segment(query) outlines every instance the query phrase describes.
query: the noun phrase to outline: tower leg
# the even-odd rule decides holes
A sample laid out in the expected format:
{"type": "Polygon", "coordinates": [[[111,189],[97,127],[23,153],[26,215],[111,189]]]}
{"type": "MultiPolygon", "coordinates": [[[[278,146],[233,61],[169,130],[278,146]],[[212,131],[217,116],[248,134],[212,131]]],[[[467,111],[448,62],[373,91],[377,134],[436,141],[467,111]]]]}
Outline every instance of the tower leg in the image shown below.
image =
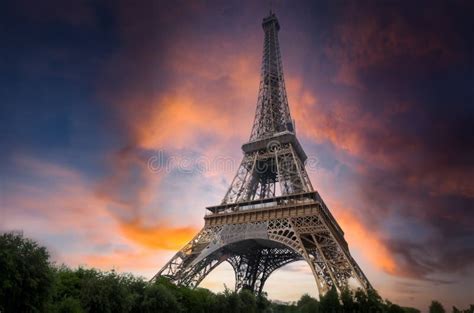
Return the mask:
{"type": "Polygon", "coordinates": [[[336,232],[328,217],[323,214],[322,205],[318,207],[319,213],[298,217],[275,218],[264,222],[251,222],[213,226],[208,226],[203,229],[158,272],[156,276],[163,276],[169,278],[172,282],[194,288],[216,267],[224,261],[228,261],[234,269],[236,282],[235,286],[236,290],[248,289],[257,294],[261,293],[268,277],[277,269],[288,263],[299,260],[306,260],[312,271],[320,294],[324,294],[334,286],[339,293],[347,285],[349,277],[356,279],[364,290],[371,288],[370,284],[365,276],[351,256],[343,237],[336,232]]]}
{"type": "Polygon", "coordinates": [[[221,227],[211,227],[203,229],[185,246],[177,253],[172,258],[153,278],[154,279],[160,276],[166,277],[176,284],[180,284],[191,287],[196,287],[206,275],[227,258],[228,257],[221,252],[213,253],[212,241],[218,236],[221,227]]]}
{"type": "Polygon", "coordinates": [[[235,290],[238,291],[244,289],[248,289],[257,294],[261,294],[265,283],[269,276],[277,269],[287,264],[295,261],[302,260],[302,256],[290,249],[286,248],[263,248],[259,249],[251,249],[245,253],[237,254],[227,259],[234,269],[235,273],[235,290]]]}
{"type": "Polygon", "coordinates": [[[348,279],[352,277],[358,281],[364,290],[371,288],[370,284],[356,263],[350,255],[343,239],[339,239],[322,215],[272,220],[269,226],[269,238],[273,240],[279,241],[291,247],[301,255],[306,260],[312,271],[320,294],[324,294],[334,286],[339,292],[347,285],[348,279]]]}

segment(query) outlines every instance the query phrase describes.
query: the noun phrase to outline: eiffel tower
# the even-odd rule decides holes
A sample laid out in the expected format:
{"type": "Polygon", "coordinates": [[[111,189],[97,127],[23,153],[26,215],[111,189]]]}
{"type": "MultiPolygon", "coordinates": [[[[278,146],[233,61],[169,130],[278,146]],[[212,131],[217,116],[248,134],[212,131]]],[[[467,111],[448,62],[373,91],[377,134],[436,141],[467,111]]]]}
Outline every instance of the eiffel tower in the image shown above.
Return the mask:
{"type": "Polygon", "coordinates": [[[263,19],[264,43],[260,85],[255,117],[249,141],[242,146],[244,156],[239,168],[220,205],[207,207],[204,228],[158,272],[153,279],[161,276],[169,278],[174,283],[195,288],[214,269],[224,261],[229,262],[235,271],[235,287],[237,291],[244,288],[260,294],[268,277],[277,269],[293,261],[305,260],[311,269],[320,295],[335,287],[338,292],[348,285],[352,277],[364,291],[372,286],[350,254],[343,232],[318,193],[313,188],[304,166],[307,156],[295,135],[295,126],[291,117],[286,92],[278,39],[279,23],[274,13],[270,12],[269,16],[263,19]]]}

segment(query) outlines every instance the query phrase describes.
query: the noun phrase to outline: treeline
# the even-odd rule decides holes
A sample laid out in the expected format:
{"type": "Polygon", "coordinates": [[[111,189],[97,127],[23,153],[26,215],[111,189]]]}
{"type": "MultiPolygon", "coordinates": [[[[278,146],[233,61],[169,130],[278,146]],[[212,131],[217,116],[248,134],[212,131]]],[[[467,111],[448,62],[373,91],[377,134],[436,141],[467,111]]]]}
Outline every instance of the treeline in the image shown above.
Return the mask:
{"type": "MultiPolygon", "coordinates": [[[[246,289],[238,293],[228,290],[222,293],[215,294],[206,289],[200,288],[192,289],[176,286],[165,279],[160,279],[152,283],[130,274],[120,274],[113,271],[106,272],[93,269],[71,269],[64,266],[56,267],[50,263],[48,251],[33,241],[15,233],[0,234],[0,313],[27,313],[31,312],[74,313],[89,312],[94,313],[147,312],[194,313],[258,313],[262,312],[321,313],[420,313],[417,309],[401,307],[381,298],[376,291],[370,291],[366,294],[360,290],[354,292],[346,290],[339,295],[333,289],[318,300],[307,295],[302,296],[298,302],[289,304],[271,302],[264,296],[256,296],[246,289]]],[[[430,313],[444,313],[444,309],[439,302],[434,301],[430,307],[430,313]]],[[[474,305],[468,310],[463,311],[453,308],[453,313],[473,313],[474,305]]]]}

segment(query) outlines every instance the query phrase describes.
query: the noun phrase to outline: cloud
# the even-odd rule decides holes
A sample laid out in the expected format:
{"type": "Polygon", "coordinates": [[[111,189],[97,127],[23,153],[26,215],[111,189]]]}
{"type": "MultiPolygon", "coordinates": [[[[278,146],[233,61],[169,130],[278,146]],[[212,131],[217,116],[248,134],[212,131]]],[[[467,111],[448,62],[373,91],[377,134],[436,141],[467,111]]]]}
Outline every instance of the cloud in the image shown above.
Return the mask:
{"type": "Polygon", "coordinates": [[[360,251],[364,251],[365,257],[367,257],[374,266],[390,274],[398,275],[399,273],[396,260],[390,250],[386,246],[380,235],[374,230],[367,227],[354,216],[351,212],[353,210],[345,208],[347,209],[336,209],[338,222],[341,226],[345,233],[345,237],[353,244],[351,246],[360,251]]]}
{"type": "Polygon", "coordinates": [[[178,250],[198,231],[191,227],[173,227],[171,222],[150,225],[137,219],[128,221],[118,216],[116,211],[109,209],[114,203],[108,199],[98,196],[94,188],[95,183],[73,168],[29,157],[17,156],[15,163],[21,170],[22,179],[9,182],[5,186],[5,195],[2,206],[3,222],[2,231],[15,230],[24,230],[26,235],[44,242],[51,250],[55,261],[66,262],[70,265],[85,265],[108,269],[115,267],[125,270],[141,272],[155,270],[164,262],[169,253],[164,253],[163,249],[178,250]]]}
{"type": "Polygon", "coordinates": [[[66,258],[69,264],[77,264],[80,266],[84,266],[98,268],[103,270],[120,269],[121,271],[154,270],[156,271],[157,267],[157,263],[149,253],[133,253],[127,252],[123,253],[117,252],[112,252],[105,255],[80,255],[76,256],[72,255],[66,258]]]}
{"type": "MultiPolygon", "coordinates": [[[[467,61],[464,43],[466,33],[461,29],[466,17],[456,11],[459,20],[445,17],[440,6],[434,5],[429,16],[416,20],[415,15],[394,14],[382,7],[369,4],[356,8],[351,6],[344,18],[323,43],[325,54],[337,69],[331,83],[323,82],[313,70],[308,70],[303,77],[289,81],[289,93],[298,133],[322,147],[327,144],[334,148],[333,157],[352,173],[347,177],[358,189],[357,195],[341,195],[348,212],[357,212],[362,235],[369,227],[377,241],[386,251],[385,256],[377,256],[387,272],[399,276],[431,280],[448,273],[457,273],[468,270],[472,264],[472,241],[474,236],[469,226],[474,217],[472,210],[474,185],[471,178],[474,173],[473,130],[473,112],[468,99],[472,98],[468,82],[472,74],[455,76],[452,70],[462,64],[472,69],[472,61],[467,61]],[[423,25],[439,18],[440,23],[428,28],[418,28],[414,25],[423,25]],[[446,76],[453,79],[448,88],[445,83],[446,76]],[[348,205],[350,200],[358,205],[348,205]],[[454,29],[459,30],[450,37],[454,29]]],[[[354,236],[364,242],[364,236],[358,235],[356,230],[354,236]]],[[[358,229],[358,224],[349,223],[348,227],[358,229]]],[[[404,10],[405,6],[397,6],[396,10],[404,10]]]]}
{"type": "MultiPolygon", "coordinates": [[[[188,153],[212,162],[218,158],[239,159],[238,146],[230,145],[234,141],[243,142],[249,134],[257,96],[259,59],[254,53],[262,48],[257,46],[253,37],[243,38],[246,49],[237,49],[243,42],[223,40],[222,34],[211,34],[195,29],[182,32],[173,27],[175,20],[168,17],[166,11],[153,12],[163,18],[149,18],[149,11],[141,9],[126,10],[120,6],[120,34],[124,48],[105,66],[104,77],[99,87],[99,95],[118,119],[124,132],[124,147],[109,154],[108,173],[98,186],[97,194],[112,205],[111,209],[121,222],[124,233],[147,245],[165,246],[165,243],[155,243],[147,238],[163,229],[165,223],[183,225],[183,220],[175,213],[170,213],[170,209],[159,204],[167,201],[163,190],[169,190],[168,186],[177,185],[174,180],[188,179],[177,167],[156,174],[147,167],[148,160],[158,150],[171,157],[188,153]],[[137,34],[154,31],[158,28],[155,40],[137,43],[137,34]],[[153,229],[143,225],[141,221],[149,221],[151,225],[159,225],[153,229]],[[135,60],[133,68],[126,65],[129,59],[135,60]],[[126,85],[115,77],[127,77],[126,85]],[[163,36],[163,29],[170,30],[169,36],[163,36]],[[170,35],[175,39],[169,42],[170,35]],[[156,53],[161,53],[158,59],[156,53]]],[[[213,168],[203,174],[204,178],[222,181],[222,176],[217,177],[213,168]]],[[[194,194],[192,187],[179,185],[183,192],[194,194]]],[[[194,228],[185,224],[182,229],[185,234],[194,228]]],[[[203,9],[198,6],[185,9],[190,11],[203,9]]]]}
{"type": "Polygon", "coordinates": [[[193,227],[188,227],[170,228],[165,222],[160,225],[148,226],[143,221],[135,220],[128,223],[121,223],[120,228],[121,232],[128,238],[141,245],[150,248],[159,249],[178,250],[180,249],[196,235],[199,230],[193,227]]]}
{"type": "MultiPolygon", "coordinates": [[[[298,101],[294,101],[296,118],[300,120],[298,129],[299,133],[320,143],[329,142],[337,149],[335,157],[355,173],[354,181],[359,187],[359,206],[362,210],[359,214],[362,218],[363,224],[348,223],[348,227],[356,232],[348,237],[356,238],[371,247],[370,252],[376,254],[382,245],[386,251],[382,254],[372,256],[383,269],[391,274],[429,279],[433,275],[465,269],[472,263],[472,258],[466,256],[474,252],[467,243],[473,239],[466,221],[472,221],[474,217],[468,208],[472,206],[474,185],[470,178],[473,174],[474,167],[465,159],[467,155],[472,155],[467,143],[461,140],[456,146],[457,136],[463,136],[461,130],[465,128],[454,121],[451,125],[445,124],[446,133],[439,137],[437,142],[416,132],[404,133],[396,130],[403,124],[391,125],[383,121],[391,120],[390,113],[374,113],[369,106],[352,105],[351,103],[334,103],[324,106],[306,90],[298,101]],[[410,225],[417,225],[419,230],[426,229],[434,235],[430,238],[397,239],[399,233],[417,233],[415,229],[410,229],[410,225]],[[395,231],[386,228],[387,220],[394,216],[411,221],[395,231]],[[368,227],[362,225],[373,225],[375,232],[372,236],[363,234],[368,227]],[[459,259],[449,261],[451,255],[463,255],[459,259]],[[368,243],[365,237],[374,238],[376,243],[368,243]],[[453,242],[448,238],[459,238],[453,242]],[[310,119],[303,120],[308,116],[314,117],[310,119]]],[[[441,117],[433,116],[434,121],[441,117]]]]}
{"type": "MultiPolygon", "coordinates": [[[[390,71],[395,67],[406,66],[401,60],[410,64],[416,64],[416,60],[423,59],[425,63],[438,67],[460,61],[464,58],[463,51],[460,47],[461,38],[453,33],[450,27],[455,21],[443,14],[444,7],[438,4],[431,6],[430,14],[424,16],[404,14],[405,6],[390,6],[385,7],[371,3],[354,5],[347,5],[345,9],[339,24],[335,27],[335,31],[330,42],[326,47],[325,52],[329,58],[332,58],[339,68],[334,78],[335,82],[361,88],[368,88],[361,76],[373,67],[378,67],[390,71]]],[[[421,8],[411,8],[416,11],[421,8]]]]}

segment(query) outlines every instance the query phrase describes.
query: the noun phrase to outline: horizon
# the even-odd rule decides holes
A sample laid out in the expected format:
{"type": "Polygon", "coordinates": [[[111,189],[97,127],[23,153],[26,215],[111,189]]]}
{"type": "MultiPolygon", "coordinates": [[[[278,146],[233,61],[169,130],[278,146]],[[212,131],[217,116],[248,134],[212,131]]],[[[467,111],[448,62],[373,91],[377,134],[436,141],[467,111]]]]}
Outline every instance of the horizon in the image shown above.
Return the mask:
{"type": "MultiPolygon", "coordinates": [[[[59,2],[47,1],[35,8],[24,3],[10,3],[2,16],[7,27],[0,65],[5,71],[2,78],[1,136],[0,232],[18,230],[49,248],[55,263],[134,273],[149,279],[202,228],[206,208],[220,203],[241,161],[241,145],[249,140],[257,99],[263,43],[262,21],[269,9],[264,3],[230,1],[225,3],[145,1],[136,6],[120,1],[116,3],[59,2]]],[[[431,300],[438,300],[447,308],[469,306],[474,298],[474,180],[474,96],[473,21],[470,2],[434,2],[413,4],[397,2],[317,2],[276,2],[272,8],[280,22],[279,38],[289,104],[298,138],[309,157],[306,168],[313,184],[344,231],[352,255],[380,295],[398,304],[426,311],[431,300]]],[[[269,277],[264,289],[272,300],[295,301],[306,293],[317,298],[316,284],[308,265],[300,260],[283,267],[269,277]]],[[[234,273],[230,264],[223,264],[210,273],[200,286],[217,292],[234,285],[234,273]]]]}

